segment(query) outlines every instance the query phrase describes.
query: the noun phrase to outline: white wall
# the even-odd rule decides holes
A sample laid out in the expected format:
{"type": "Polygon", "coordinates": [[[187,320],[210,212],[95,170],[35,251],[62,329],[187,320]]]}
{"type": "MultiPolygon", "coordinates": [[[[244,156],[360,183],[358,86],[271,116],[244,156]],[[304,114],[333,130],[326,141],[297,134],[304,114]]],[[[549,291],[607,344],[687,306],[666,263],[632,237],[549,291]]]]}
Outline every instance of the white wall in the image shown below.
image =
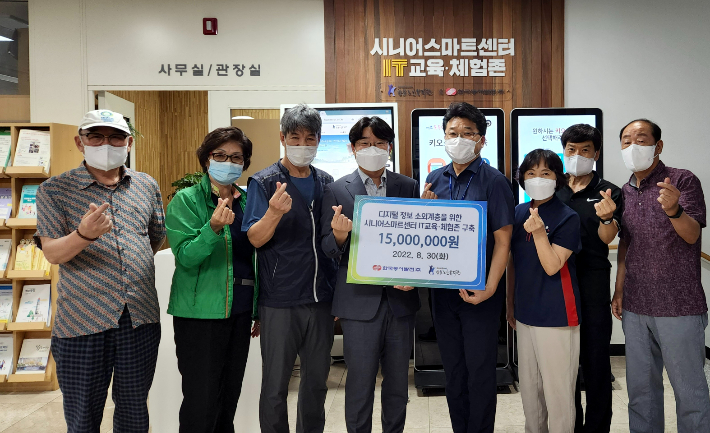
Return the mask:
{"type": "Polygon", "coordinates": [[[270,107],[295,100],[286,95],[299,94],[298,101],[323,102],[325,89],[324,27],[323,0],[225,0],[202,2],[187,0],[127,0],[120,2],[105,0],[29,0],[30,20],[32,27],[30,34],[31,97],[32,121],[76,123],[93,102],[90,92],[96,90],[178,90],[241,91],[227,105],[233,108],[265,107],[263,100],[276,100],[270,107]],[[218,36],[202,36],[202,18],[213,17],[218,19],[218,36]],[[170,76],[158,73],[163,64],[174,67],[176,63],[188,63],[188,72],[182,76],[172,70],[170,76]],[[218,63],[230,64],[229,75],[224,77],[217,76],[215,68],[218,63]],[[204,64],[204,77],[192,76],[193,64],[204,64]],[[238,78],[231,64],[246,64],[246,73],[238,78]],[[248,69],[253,63],[261,66],[261,76],[250,76],[248,69]],[[209,64],[216,65],[207,77],[209,64]],[[259,92],[271,92],[262,97],[259,92]]]}
{"type": "Polygon", "coordinates": [[[32,122],[52,122],[72,124],[78,124],[89,106],[85,72],[83,41],[83,0],[29,0],[28,5],[30,28],[29,36],[30,40],[29,54],[30,58],[30,106],[32,122]]]}
{"type": "Polygon", "coordinates": [[[231,125],[231,118],[230,109],[280,109],[280,104],[297,103],[317,104],[325,103],[325,90],[276,90],[264,91],[242,90],[216,90],[208,92],[208,100],[209,126],[210,130],[231,125]]]}
{"type": "MultiPolygon", "coordinates": [[[[688,169],[699,177],[706,190],[706,196],[710,196],[710,155],[708,151],[707,125],[708,103],[710,99],[710,24],[710,2],[703,0],[595,0],[565,0],[565,107],[600,107],[604,112],[604,176],[619,186],[628,181],[631,173],[626,169],[621,158],[618,133],[621,127],[635,118],[646,117],[658,123],[663,131],[664,151],[661,159],[669,166],[688,169]]],[[[710,288],[710,264],[703,262],[702,278],[707,298],[710,288]]],[[[624,343],[620,327],[615,325],[612,343],[624,343]]],[[[704,229],[703,251],[710,254],[710,238],[704,229]]],[[[706,332],[706,344],[710,347],[710,332],[706,332]]]]}
{"type": "MultiPolygon", "coordinates": [[[[604,111],[605,177],[620,186],[627,181],[631,173],[625,167],[621,158],[618,134],[621,127],[635,118],[647,117],[659,124],[663,131],[664,151],[661,159],[668,165],[691,170],[698,176],[710,195],[710,178],[707,130],[708,101],[710,97],[710,24],[710,2],[703,0],[598,0],[594,1],[566,0],[565,5],[565,106],[570,107],[599,107],[604,111]]],[[[703,250],[710,253],[710,239],[705,237],[703,250]]]]}

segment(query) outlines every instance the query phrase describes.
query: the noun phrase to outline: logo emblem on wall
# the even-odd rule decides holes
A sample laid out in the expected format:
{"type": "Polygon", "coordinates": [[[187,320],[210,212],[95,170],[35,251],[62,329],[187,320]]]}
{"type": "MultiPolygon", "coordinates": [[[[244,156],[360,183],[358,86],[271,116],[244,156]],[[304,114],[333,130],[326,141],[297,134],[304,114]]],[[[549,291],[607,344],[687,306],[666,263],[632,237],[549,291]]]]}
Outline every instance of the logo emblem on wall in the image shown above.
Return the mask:
{"type": "Polygon", "coordinates": [[[446,95],[451,96],[455,96],[457,93],[457,89],[455,88],[447,88],[446,91],[446,95]]]}
{"type": "Polygon", "coordinates": [[[396,85],[390,84],[388,86],[388,96],[390,97],[394,97],[395,95],[395,89],[398,87],[394,86],[396,85]]]}
{"type": "Polygon", "coordinates": [[[446,165],[446,161],[444,159],[438,158],[433,158],[428,161],[428,171],[429,173],[446,165]]]}
{"type": "Polygon", "coordinates": [[[373,265],[373,270],[377,271],[381,271],[382,267],[379,265],[373,265]]]}

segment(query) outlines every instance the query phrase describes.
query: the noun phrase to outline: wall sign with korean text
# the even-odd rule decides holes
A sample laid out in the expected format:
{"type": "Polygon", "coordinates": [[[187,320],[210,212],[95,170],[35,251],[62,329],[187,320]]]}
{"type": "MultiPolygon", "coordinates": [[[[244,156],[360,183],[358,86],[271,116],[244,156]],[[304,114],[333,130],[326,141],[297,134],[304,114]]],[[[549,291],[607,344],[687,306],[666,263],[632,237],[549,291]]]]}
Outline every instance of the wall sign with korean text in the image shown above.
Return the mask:
{"type": "Polygon", "coordinates": [[[160,63],[160,69],[156,68],[158,75],[170,76],[179,78],[184,76],[203,77],[226,77],[239,78],[247,76],[256,77],[261,77],[261,64],[252,64],[248,67],[243,63],[214,63],[216,64],[193,63],[192,66],[188,63],[160,63]]]}
{"type": "Polygon", "coordinates": [[[428,76],[451,77],[505,77],[507,69],[506,61],[515,55],[515,44],[513,38],[443,38],[439,39],[431,38],[429,42],[424,44],[425,38],[375,38],[370,55],[380,55],[382,59],[382,77],[424,77],[428,76]],[[448,58],[448,62],[444,58],[448,58]]]}
{"type": "Polygon", "coordinates": [[[382,285],[404,285],[424,287],[477,290],[485,290],[486,248],[486,202],[409,199],[386,197],[356,196],[347,279],[347,283],[382,285]]]}

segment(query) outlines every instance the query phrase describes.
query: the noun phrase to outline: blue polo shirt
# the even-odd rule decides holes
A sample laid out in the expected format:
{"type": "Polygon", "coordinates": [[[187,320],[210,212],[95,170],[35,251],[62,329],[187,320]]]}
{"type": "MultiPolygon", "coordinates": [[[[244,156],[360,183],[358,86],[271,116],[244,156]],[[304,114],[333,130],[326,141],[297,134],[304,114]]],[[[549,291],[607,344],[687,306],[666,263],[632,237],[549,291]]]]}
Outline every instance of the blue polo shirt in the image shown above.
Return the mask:
{"type": "MultiPolygon", "coordinates": [[[[247,232],[251,226],[260,220],[265,214],[268,209],[270,197],[266,197],[264,190],[260,188],[257,182],[249,182],[247,192],[248,199],[244,212],[244,219],[241,228],[242,231],[247,232]]],[[[299,178],[291,176],[290,180],[296,187],[306,203],[312,203],[314,199],[314,191],[315,181],[312,174],[305,178],[299,178]]]]}
{"type": "Polygon", "coordinates": [[[495,244],[493,233],[503,227],[514,223],[514,210],[515,202],[510,183],[501,172],[486,163],[479,157],[473,161],[457,176],[451,163],[432,172],[427,177],[426,182],[432,184],[431,189],[440,199],[453,200],[487,201],[487,233],[486,256],[486,270],[490,269],[492,255],[495,244]]]}
{"type": "Polygon", "coordinates": [[[577,326],[581,322],[580,313],[580,300],[575,261],[576,255],[582,250],[579,215],[553,194],[552,199],[538,207],[539,215],[545,224],[550,243],[572,250],[572,254],[560,271],[552,276],[547,275],[540,262],[533,236],[525,231],[524,224],[530,216],[530,201],[516,206],[511,248],[515,271],[515,319],[529,326],[546,327],[560,327],[577,326]]]}

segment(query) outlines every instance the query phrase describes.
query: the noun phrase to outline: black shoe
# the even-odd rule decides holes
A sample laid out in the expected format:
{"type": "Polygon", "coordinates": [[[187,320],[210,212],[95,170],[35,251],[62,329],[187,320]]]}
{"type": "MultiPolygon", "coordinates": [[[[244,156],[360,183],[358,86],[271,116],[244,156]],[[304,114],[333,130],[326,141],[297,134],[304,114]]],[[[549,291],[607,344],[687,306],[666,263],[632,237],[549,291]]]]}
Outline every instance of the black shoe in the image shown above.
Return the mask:
{"type": "Polygon", "coordinates": [[[429,342],[433,342],[437,341],[436,332],[435,328],[432,326],[426,333],[422,333],[418,335],[419,339],[422,341],[429,342]]]}

